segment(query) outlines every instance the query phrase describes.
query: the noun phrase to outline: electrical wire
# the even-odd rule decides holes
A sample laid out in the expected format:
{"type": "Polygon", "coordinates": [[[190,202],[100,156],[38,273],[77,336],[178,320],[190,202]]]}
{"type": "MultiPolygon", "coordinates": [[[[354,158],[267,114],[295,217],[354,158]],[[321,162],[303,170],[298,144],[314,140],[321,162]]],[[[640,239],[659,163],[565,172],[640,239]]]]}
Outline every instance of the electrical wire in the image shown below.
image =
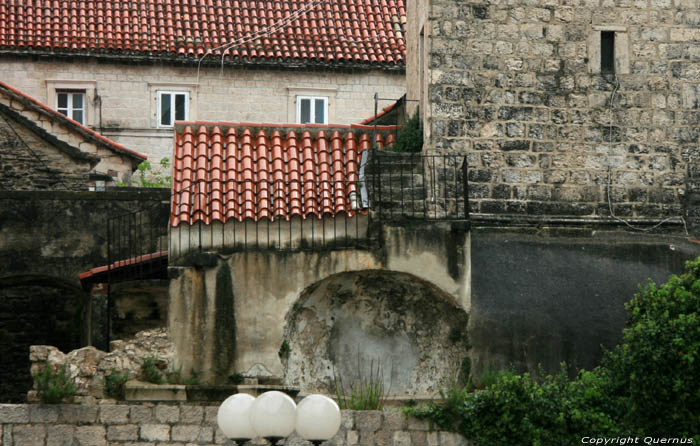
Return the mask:
{"type": "MultiPolygon", "coordinates": [[[[615,215],[613,208],[611,195],[610,191],[612,187],[612,167],[608,164],[608,173],[606,193],[608,206],[611,217],[615,220],[624,224],[631,229],[642,232],[649,232],[676,218],[676,216],[672,216],[665,219],[650,227],[640,227],[632,225],[630,222],[615,215]]],[[[620,87],[620,83],[617,74],[615,74],[615,84],[610,97],[609,106],[609,140],[608,142],[609,148],[608,155],[612,154],[613,126],[613,110],[615,98],[620,87]]],[[[685,218],[682,216],[678,216],[683,223],[686,236],[689,235],[685,218]]]]}

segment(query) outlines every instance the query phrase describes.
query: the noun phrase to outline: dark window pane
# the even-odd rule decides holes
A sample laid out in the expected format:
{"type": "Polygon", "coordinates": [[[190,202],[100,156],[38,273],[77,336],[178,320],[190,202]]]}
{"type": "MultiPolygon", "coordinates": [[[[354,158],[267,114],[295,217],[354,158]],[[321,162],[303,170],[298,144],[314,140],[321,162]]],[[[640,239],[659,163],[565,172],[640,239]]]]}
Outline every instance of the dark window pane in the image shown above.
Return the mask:
{"type": "Polygon", "coordinates": [[[186,118],[185,110],[186,104],[186,95],[182,94],[177,94],[175,97],[175,120],[185,120],[186,118]]]}
{"type": "Polygon", "coordinates": [[[163,94],[160,96],[161,100],[161,108],[160,121],[160,125],[165,126],[172,125],[171,118],[171,94],[163,94]]]}
{"type": "Polygon", "coordinates": [[[65,109],[58,109],[57,111],[62,114],[66,116],[68,116],[68,110],[64,108],[65,109]]]}
{"type": "Polygon", "coordinates": [[[73,110],[73,114],[72,119],[81,123],[83,123],[83,111],[81,110],[73,110]]]}
{"type": "Polygon", "coordinates": [[[68,94],[66,93],[58,93],[57,96],[57,100],[58,108],[67,108],[68,104],[68,94]]]}
{"type": "Polygon", "coordinates": [[[82,109],[83,107],[83,94],[81,93],[75,93],[71,96],[73,96],[73,108],[76,109],[82,109]]]}
{"type": "Polygon", "coordinates": [[[615,73],[615,56],[614,52],[615,40],[615,32],[607,31],[603,31],[601,34],[601,73],[615,73]]]}
{"type": "Polygon", "coordinates": [[[300,123],[303,123],[302,124],[311,122],[311,103],[310,99],[301,99],[301,106],[300,104],[301,116],[300,123]]]}
{"type": "Polygon", "coordinates": [[[324,105],[325,101],[322,99],[316,99],[315,102],[315,123],[322,124],[326,123],[325,122],[325,109],[324,105]]]}

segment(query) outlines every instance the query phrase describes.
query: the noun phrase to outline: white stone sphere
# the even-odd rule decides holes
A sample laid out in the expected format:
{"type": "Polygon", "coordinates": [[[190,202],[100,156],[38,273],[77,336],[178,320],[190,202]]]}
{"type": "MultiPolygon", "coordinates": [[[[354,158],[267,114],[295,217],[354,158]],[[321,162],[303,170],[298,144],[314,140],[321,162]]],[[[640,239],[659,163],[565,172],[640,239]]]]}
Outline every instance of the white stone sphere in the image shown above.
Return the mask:
{"type": "Polygon", "coordinates": [[[250,422],[250,413],[252,405],[255,401],[254,397],[248,394],[238,393],[227,398],[220,406],[217,413],[217,424],[226,437],[230,439],[251,439],[256,437],[255,433],[250,422]]]}
{"type": "Polygon", "coordinates": [[[335,401],[323,395],[315,394],[306,397],[300,402],[297,408],[297,422],[296,429],[298,434],[303,438],[307,440],[329,440],[338,432],[341,422],[341,414],[338,406],[335,401]]]}

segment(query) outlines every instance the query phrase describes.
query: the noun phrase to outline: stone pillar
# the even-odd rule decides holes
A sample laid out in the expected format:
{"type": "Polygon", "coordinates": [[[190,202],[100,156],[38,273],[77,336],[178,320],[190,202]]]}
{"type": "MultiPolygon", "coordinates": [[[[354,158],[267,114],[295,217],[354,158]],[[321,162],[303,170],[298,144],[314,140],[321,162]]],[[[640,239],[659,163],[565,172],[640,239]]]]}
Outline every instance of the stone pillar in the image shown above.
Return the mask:
{"type": "Polygon", "coordinates": [[[86,318],[88,322],[88,345],[92,345],[101,350],[108,351],[109,335],[109,323],[108,319],[109,315],[108,300],[109,288],[109,284],[105,283],[97,283],[92,286],[90,293],[90,298],[86,318]]]}

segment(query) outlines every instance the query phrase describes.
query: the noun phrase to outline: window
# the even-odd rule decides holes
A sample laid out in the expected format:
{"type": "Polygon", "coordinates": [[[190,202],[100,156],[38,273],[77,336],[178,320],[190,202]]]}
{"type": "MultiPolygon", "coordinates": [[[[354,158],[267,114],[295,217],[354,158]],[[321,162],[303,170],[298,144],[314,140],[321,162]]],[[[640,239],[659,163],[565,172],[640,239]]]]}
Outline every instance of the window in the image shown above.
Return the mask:
{"type": "Polygon", "coordinates": [[[85,91],[69,91],[56,91],[56,108],[58,112],[82,124],[85,124],[85,91]]]}
{"type": "Polygon", "coordinates": [[[158,127],[172,127],[175,121],[179,121],[188,120],[189,112],[189,94],[185,92],[159,91],[158,94],[158,106],[157,111],[158,123],[158,127]]]}
{"type": "Polygon", "coordinates": [[[611,31],[601,31],[601,64],[600,69],[601,73],[614,74],[615,72],[615,32],[611,31]]]}
{"type": "Polygon", "coordinates": [[[297,96],[297,123],[304,124],[308,123],[321,124],[328,124],[328,97],[297,96]]]}

